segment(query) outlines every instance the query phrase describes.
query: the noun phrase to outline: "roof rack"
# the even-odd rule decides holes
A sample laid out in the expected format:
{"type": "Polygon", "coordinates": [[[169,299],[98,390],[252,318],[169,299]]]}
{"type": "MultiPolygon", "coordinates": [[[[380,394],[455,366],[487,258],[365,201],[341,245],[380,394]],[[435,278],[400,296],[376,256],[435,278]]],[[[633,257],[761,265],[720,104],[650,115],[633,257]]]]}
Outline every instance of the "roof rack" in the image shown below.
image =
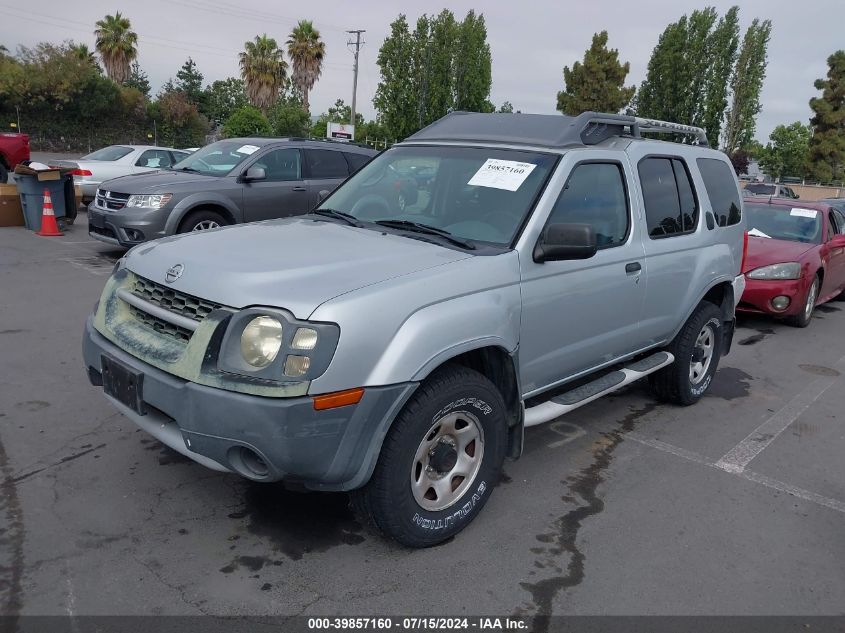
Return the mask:
{"type": "Polygon", "coordinates": [[[693,136],[695,144],[708,146],[706,134],[702,128],[663,121],[616,114],[599,113],[590,111],[574,116],[519,114],[481,114],[455,111],[436,121],[405,140],[412,141],[492,141],[542,146],[563,147],[594,145],[613,137],[641,138],[641,133],[673,133],[693,136]]]}

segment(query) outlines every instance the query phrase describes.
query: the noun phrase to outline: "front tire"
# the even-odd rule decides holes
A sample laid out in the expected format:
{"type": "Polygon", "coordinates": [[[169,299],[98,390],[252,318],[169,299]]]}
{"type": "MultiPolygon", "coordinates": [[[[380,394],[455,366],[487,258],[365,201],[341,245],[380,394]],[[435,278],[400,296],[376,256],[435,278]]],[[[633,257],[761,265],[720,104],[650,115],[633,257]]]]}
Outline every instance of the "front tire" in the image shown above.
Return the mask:
{"type": "Polygon", "coordinates": [[[190,212],[186,216],[180,223],[177,233],[186,233],[206,230],[226,226],[230,223],[219,213],[211,210],[200,209],[200,210],[190,212]]]}
{"type": "Polygon", "coordinates": [[[366,486],[352,493],[352,505],[363,518],[387,536],[406,546],[416,548],[432,546],[452,537],[463,529],[478,515],[499,479],[507,442],[507,420],[504,402],[497,388],[482,374],[462,366],[452,365],[438,370],[423,383],[395,420],[385,439],[374,473],[366,486]]]}
{"type": "Polygon", "coordinates": [[[666,350],[673,354],[675,358],[674,363],[650,375],[649,382],[654,394],[661,400],[684,406],[692,405],[700,399],[709,387],[716,372],[721,354],[723,337],[723,327],[721,311],[717,306],[707,301],[703,301],[689,318],[681,330],[666,350]]]}
{"type": "Polygon", "coordinates": [[[804,304],[800,313],[788,318],[787,322],[795,327],[801,328],[805,328],[810,324],[818,296],[818,292],[820,285],[820,278],[816,275],[809,289],[804,301],[804,304]]]}

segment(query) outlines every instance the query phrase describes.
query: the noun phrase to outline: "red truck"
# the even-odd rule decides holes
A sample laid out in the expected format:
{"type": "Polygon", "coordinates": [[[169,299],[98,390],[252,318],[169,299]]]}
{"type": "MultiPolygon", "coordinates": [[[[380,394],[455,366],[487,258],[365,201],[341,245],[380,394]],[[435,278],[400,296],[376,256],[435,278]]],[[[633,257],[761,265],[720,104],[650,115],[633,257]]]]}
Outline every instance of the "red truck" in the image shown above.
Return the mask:
{"type": "Polygon", "coordinates": [[[16,165],[23,161],[30,159],[29,135],[20,133],[0,133],[0,184],[6,184],[8,177],[8,172],[13,171],[16,165]]]}

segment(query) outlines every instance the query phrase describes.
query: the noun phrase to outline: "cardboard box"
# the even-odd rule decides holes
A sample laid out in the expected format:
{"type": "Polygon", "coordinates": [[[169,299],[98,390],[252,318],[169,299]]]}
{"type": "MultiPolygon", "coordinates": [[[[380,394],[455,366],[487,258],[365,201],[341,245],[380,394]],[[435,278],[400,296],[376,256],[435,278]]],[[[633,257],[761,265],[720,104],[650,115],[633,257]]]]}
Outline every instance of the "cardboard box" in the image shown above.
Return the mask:
{"type": "Polygon", "coordinates": [[[18,164],[13,173],[21,175],[36,176],[38,181],[53,181],[61,179],[62,171],[71,171],[68,169],[61,169],[57,168],[44,170],[35,170],[23,164],[18,164]]]}
{"type": "Polygon", "coordinates": [[[0,227],[19,226],[25,226],[22,209],[20,203],[20,198],[16,186],[4,184],[0,186],[0,227]]]}

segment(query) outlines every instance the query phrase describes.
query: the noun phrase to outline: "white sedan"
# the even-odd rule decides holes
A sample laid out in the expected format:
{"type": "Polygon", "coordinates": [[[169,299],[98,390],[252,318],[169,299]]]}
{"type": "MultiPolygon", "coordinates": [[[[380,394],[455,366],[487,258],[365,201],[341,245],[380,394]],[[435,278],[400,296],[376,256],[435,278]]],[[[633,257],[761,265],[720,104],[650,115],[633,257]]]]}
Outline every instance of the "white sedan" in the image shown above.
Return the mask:
{"type": "Polygon", "coordinates": [[[82,192],[82,202],[87,205],[95,197],[97,188],[102,182],[119,177],[169,167],[187,157],[191,152],[171,148],[136,145],[113,145],[98,150],[79,159],[70,161],[53,161],[54,166],[72,167],[75,184],[80,185],[82,192]]]}

